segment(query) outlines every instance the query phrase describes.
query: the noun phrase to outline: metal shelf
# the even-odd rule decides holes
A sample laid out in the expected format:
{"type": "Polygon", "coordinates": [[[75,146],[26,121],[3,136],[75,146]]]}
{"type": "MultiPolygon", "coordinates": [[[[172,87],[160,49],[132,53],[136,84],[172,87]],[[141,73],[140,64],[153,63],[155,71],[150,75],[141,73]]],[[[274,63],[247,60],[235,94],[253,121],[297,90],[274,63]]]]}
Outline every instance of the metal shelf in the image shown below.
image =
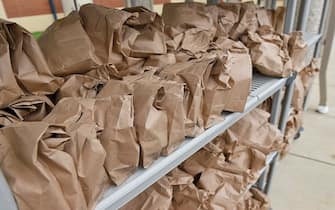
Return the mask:
{"type": "MultiPolygon", "coordinates": [[[[217,136],[219,135],[236,122],[280,89],[286,84],[286,78],[281,78],[281,79],[263,76],[258,74],[254,74],[251,91],[245,108],[245,112],[241,113],[224,113],[225,117],[224,121],[208,129],[198,136],[194,138],[187,138],[178,149],[168,156],[166,157],[162,157],[157,160],[147,169],[140,169],[124,183],[117,187],[112,187],[106,191],[103,197],[96,207],[96,210],[102,210],[109,209],[114,210],[119,208],[135,197],[173,169],[179,165],[193,154],[203,147],[217,136]]],[[[273,155],[270,162],[272,161],[273,155]]]]}

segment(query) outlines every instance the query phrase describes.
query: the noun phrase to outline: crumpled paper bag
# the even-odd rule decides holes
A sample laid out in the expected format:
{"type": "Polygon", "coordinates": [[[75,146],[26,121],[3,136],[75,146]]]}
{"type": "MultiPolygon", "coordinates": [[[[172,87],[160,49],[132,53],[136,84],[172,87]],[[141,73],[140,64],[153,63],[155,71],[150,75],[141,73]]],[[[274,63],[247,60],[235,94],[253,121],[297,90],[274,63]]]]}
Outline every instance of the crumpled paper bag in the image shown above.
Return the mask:
{"type": "Polygon", "coordinates": [[[191,175],[177,168],[172,171],[166,176],[168,179],[170,184],[173,188],[173,196],[172,203],[169,210],[177,210],[192,209],[197,210],[208,209],[207,206],[208,192],[204,191],[206,190],[199,189],[192,183],[194,179],[191,175]]]}
{"type": "Polygon", "coordinates": [[[174,151],[185,139],[185,126],[184,122],[185,118],[184,101],[184,92],[185,84],[172,81],[162,81],[164,89],[165,96],[162,101],[161,104],[162,107],[166,112],[168,120],[168,141],[166,147],[163,148],[162,153],[163,155],[167,155],[174,151]]]}
{"type": "Polygon", "coordinates": [[[65,17],[56,21],[43,32],[38,41],[40,47],[53,74],[57,76],[66,76],[72,74],[82,74],[94,68],[96,68],[102,63],[97,58],[95,54],[95,49],[84,29],[81,23],[81,18],[77,12],[73,12],[65,17]]]}
{"type": "Polygon", "coordinates": [[[166,176],[165,176],[155,183],[124,206],[119,209],[124,210],[135,210],[133,209],[140,210],[169,210],[171,204],[173,191],[168,179],[166,176]]]}
{"type": "Polygon", "coordinates": [[[277,33],[283,33],[284,26],[285,12],[285,7],[278,7],[275,9],[257,8],[257,12],[256,10],[258,23],[261,26],[267,25],[272,27],[277,33]]]}
{"type": "Polygon", "coordinates": [[[78,180],[75,165],[71,156],[63,151],[65,143],[70,140],[69,135],[53,135],[52,129],[44,122],[22,122],[0,129],[0,161],[3,172],[12,190],[18,206],[21,210],[42,210],[47,209],[51,206],[56,209],[73,210],[83,210],[87,209],[85,200],[81,186],[78,180]]]}
{"type": "Polygon", "coordinates": [[[147,57],[151,55],[161,55],[167,53],[167,47],[165,41],[164,28],[162,18],[158,14],[151,11],[143,7],[134,7],[130,8],[124,8],[124,10],[135,15],[131,17],[126,21],[122,32],[124,37],[122,37],[121,48],[122,52],[128,56],[133,57],[147,57]]]}
{"type": "Polygon", "coordinates": [[[303,86],[304,86],[304,95],[306,96],[308,92],[312,85],[314,79],[318,74],[320,70],[319,68],[320,68],[319,60],[317,59],[313,59],[310,64],[306,67],[300,72],[299,73],[299,77],[301,78],[303,86]]]}
{"type": "Polygon", "coordinates": [[[148,10],[142,7],[130,8],[126,8],[123,10],[108,8],[92,4],[87,4],[80,8],[80,15],[83,21],[84,28],[95,46],[97,56],[99,57],[104,65],[114,64],[119,74],[124,75],[141,73],[141,68],[145,62],[145,58],[153,54],[158,55],[165,54],[167,50],[161,17],[155,13],[148,10]]]}
{"type": "MultiPolygon", "coordinates": [[[[116,94],[133,95],[134,101],[134,123],[136,130],[137,141],[139,142],[141,150],[141,165],[146,168],[155,160],[160,156],[162,149],[168,145],[168,139],[169,135],[168,126],[168,115],[165,107],[167,95],[163,84],[158,77],[154,76],[152,72],[149,71],[144,74],[124,77],[124,80],[110,80],[99,93],[98,97],[103,97],[116,94]]],[[[171,110],[170,114],[172,114],[174,110],[171,110]]]]}
{"type": "Polygon", "coordinates": [[[201,173],[207,169],[207,168],[222,169],[225,167],[225,159],[226,159],[223,153],[223,150],[213,145],[211,146],[207,146],[204,148],[200,150],[185,161],[181,164],[180,168],[184,170],[186,172],[194,176],[201,173]]]}
{"type": "MultiPolygon", "coordinates": [[[[240,8],[239,11],[239,20],[237,24],[236,22],[230,32],[230,36],[233,40],[237,40],[244,34],[248,32],[252,32],[251,33],[256,31],[258,26],[256,12],[257,8],[254,2],[247,2],[243,3],[238,4],[240,8]]],[[[222,3],[221,4],[226,5],[231,8],[234,7],[236,3],[222,3]]]]}
{"type": "Polygon", "coordinates": [[[70,137],[70,141],[65,144],[64,151],[71,155],[76,166],[79,181],[81,185],[87,203],[88,209],[92,209],[96,204],[97,200],[101,195],[107,183],[107,175],[104,166],[106,155],[106,151],[97,137],[97,133],[98,129],[94,118],[95,104],[96,103],[94,99],[75,98],[64,98],[58,102],[50,114],[43,119],[44,122],[47,122],[52,125],[65,127],[65,133],[70,137]]]}
{"type": "Polygon", "coordinates": [[[56,99],[58,102],[61,98],[68,97],[74,97],[91,98],[95,98],[97,95],[99,91],[103,86],[104,82],[93,77],[87,75],[83,75],[75,74],[70,76],[69,76],[64,83],[57,92],[56,95],[56,99]]]}
{"type": "Polygon", "coordinates": [[[29,121],[40,121],[53,109],[54,105],[49,98],[45,96],[40,96],[31,95],[27,96],[23,96],[9,104],[9,108],[20,120],[29,121]]]}
{"type": "Polygon", "coordinates": [[[16,123],[20,121],[21,120],[14,115],[4,110],[0,110],[0,128],[5,127],[11,124],[16,123]]]}
{"type": "Polygon", "coordinates": [[[267,210],[271,208],[269,199],[264,193],[257,189],[258,188],[253,187],[247,192],[246,192],[244,196],[237,205],[236,208],[236,210],[267,210]]]}
{"type": "Polygon", "coordinates": [[[102,146],[106,152],[106,157],[103,161],[104,166],[112,182],[117,185],[121,184],[122,182],[134,172],[139,162],[139,146],[136,140],[136,135],[134,125],[133,96],[129,95],[112,95],[108,97],[100,97],[96,99],[72,98],[64,98],[60,100],[53,110],[44,120],[50,123],[57,123],[90,122],[94,122],[99,133],[98,139],[100,140],[102,146]]]}
{"type": "Polygon", "coordinates": [[[85,123],[78,123],[74,125],[70,125],[67,131],[71,137],[70,141],[65,143],[64,151],[71,155],[75,164],[78,175],[78,178],[82,188],[88,209],[94,209],[95,205],[105,189],[107,182],[107,176],[106,172],[104,168],[104,164],[106,156],[106,153],[103,146],[97,138],[96,129],[96,124],[92,122],[85,123]]]}
{"type": "Polygon", "coordinates": [[[247,146],[240,145],[236,145],[238,146],[235,146],[233,152],[228,156],[226,161],[227,163],[225,170],[225,171],[229,171],[235,173],[240,174],[244,176],[247,175],[246,179],[247,179],[248,183],[251,183],[257,180],[260,174],[259,173],[261,169],[265,167],[266,163],[266,155],[260,151],[256,149],[251,148],[247,146]]]}
{"type": "Polygon", "coordinates": [[[304,86],[302,82],[302,79],[298,74],[295,80],[294,87],[294,88],[291,105],[292,105],[293,108],[297,110],[303,110],[303,106],[305,98],[305,91],[304,86]]]}
{"type": "Polygon", "coordinates": [[[118,185],[125,181],[135,170],[139,164],[140,152],[140,148],[136,138],[136,135],[134,123],[134,118],[133,95],[124,95],[120,94],[118,95],[112,95],[108,97],[100,97],[96,99],[95,106],[95,120],[99,127],[103,128],[99,138],[107,154],[104,166],[110,178],[114,184],[118,185]]]}
{"type": "Polygon", "coordinates": [[[244,177],[238,174],[235,174],[212,168],[208,168],[202,172],[198,181],[197,184],[198,187],[207,191],[212,195],[216,194],[220,188],[224,185],[229,184],[238,194],[244,191],[246,186],[246,181],[245,183],[244,177]]]}
{"type": "MultiPolygon", "coordinates": [[[[114,64],[119,73],[123,75],[127,75],[129,71],[129,67],[137,68],[143,65],[144,62],[142,58],[134,58],[124,55],[121,49],[122,38],[126,39],[130,37],[125,37],[124,31],[123,27],[126,21],[131,17],[136,18],[136,14],[133,14],[120,9],[109,8],[93,4],[84,4],[80,9],[79,13],[82,20],[84,29],[94,45],[96,54],[101,61],[105,65],[114,64]]],[[[130,33],[131,36],[133,33],[130,33]]]]}
{"type": "Polygon", "coordinates": [[[236,140],[241,144],[258,150],[266,154],[275,151],[279,151],[283,146],[283,137],[279,130],[273,125],[268,122],[270,114],[260,109],[256,108],[248,114],[241,119],[227,130],[227,135],[233,135],[236,140]]]}
{"type": "Polygon", "coordinates": [[[303,124],[303,110],[300,110],[292,109],[287,121],[286,126],[284,137],[284,142],[285,144],[280,154],[281,154],[281,157],[284,157],[289,151],[292,143],[297,134],[297,133],[301,128],[303,124]]]}
{"type": "Polygon", "coordinates": [[[0,87],[0,108],[4,108],[4,107],[8,106],[8,104],[19,97],[24,94],[23,92],[17,83],[11,65],[11,60],[9,46],[5,36],[2,33],[5,29],[3,25],[5,25],[4,24],[0,22],[0,82],[1,80],[0,87]]]}
{"type": "Polygon", "coordinates": [[[293,69],[292,64],[291,58],[290,58],[287,46],[288,42],[288,35],[281,35],[273,31],[272,27],[265,25],[258,28],[257,32],[251,32],[249,31],[247,35],[242,38],[243,42],[245,43],[250,50],[251,59],[254,67],[261,73],[268,76],[281,77],[286,77],[290,75],[293,69]]]}
{"type": "Polygon", "coordinates": [[[195,54],[206,51],[210,43],[213,39],[216,33],[216,18],[210,11],[204,3],[172,3],[164,4],[162,13],[162,17],[166,26],[166,32],[179,51],[186,51],[185,53],[195,54]]]}
{"type": "MultiPolygon", "coordinates": [[[[219,108],[217,115],[223,111],[239,112],[243,112],[250,90],[251,81],[252,75],[252,66],[251,59],[249,55],[248,50],[241,42],[236,42],[227,38],[220,37],[212,44],[212,50],[219,54],[220,58],[223,60],[221,65],[215,66],[214,67],[214,71],[219,71],[215,69],[215,68],[226,69],[218,75],[217,81],[223,81],[223,88],[217,88],[216,95],[213,100],[217,102],[211,104],[216,108],[219,108]],[[220,51],[226,52],[222,58],[220,51]]],[[[205,95],[206,91],[210,88],[205,88],[205,95]]]]}
{"type": "Polygon", "coordinates": [[[217,29],[216,33],[216,37],[220,38],[221,37],[229,37],[229,35],[235,24],[238,24],[240,16],[240,12],[241,8],[240,4],[219,3],[219,4],[207,6],[209,8],[211,13],[215,13],[215,9],[217,13],[217,18],[216,25],[217,29]]]}
{"type": "Polygon", "coordinates": [[[292,62],[293,69],[297,72],[299,72],[308,65],[309,61],[306,59],[308,52],[308,46],[306,42],[303,37],[303,32],[299,31],[294,31],[296,32],[292,32],[289,34],[288,49],[292,62]]]}
{"type": "Polygon", "coordinates": [[[168,145],[168,117],[166,112],[164,109],[162,104],[166,96],[164,87],[159,80],[147,80],[138,80],[134,85],[134,100],[135,118],[134,119],[138,139],[141,149],[141,163],[144,168],[150,167],[151,163],[159,157],[162,150],[164,148],[168,145]]]}
{"type": "Polygon", "coordinates": [[[21,88],[25,93],[29,93],[42,95],[53,94],[57,90],[62,83],[64,79],[54,76],[50,71],[46,61],[41,50],[32,34],[17,24],[3,20],[0,20],[1,27],[3,32],[2,34],[8,42],[11,57],[11,61],[12,69],[18,83],[21,88]]]}
{"type": "Polygon", "coordinates": [[[195,60],[188,62],[177,63],[173,65],[169,65],[160,71],[159,75],[164,79],[169,80],[173,80],[179,82],[186,83],[186,87],[184,101],[186,116],[185,124],[186,132],[187,136],[193,137],[201,133],[204,129],[204,121],[202,112],[203,108],[203,91],[205,84],[209,77],[211,68],[214,63],[214,59],[210,58],[210,59],[199,60],[195,60]]]}

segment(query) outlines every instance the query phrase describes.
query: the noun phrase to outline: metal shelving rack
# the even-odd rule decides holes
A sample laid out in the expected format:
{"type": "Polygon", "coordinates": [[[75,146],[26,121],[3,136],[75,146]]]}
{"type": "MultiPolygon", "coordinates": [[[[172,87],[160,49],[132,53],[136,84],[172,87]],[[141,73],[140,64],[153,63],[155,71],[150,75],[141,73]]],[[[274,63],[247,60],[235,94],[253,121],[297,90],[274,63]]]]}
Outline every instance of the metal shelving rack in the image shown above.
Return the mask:
{"type": "MultiPolygon", "coordinates": [[[[140,169],[124,183],[117,187],[112,187],[106,191],[104,195],[96,207],[96,210],[102,210],[106,209],[113,210],[121,207],[146,189],[170,171],[203,147],[217,136],[224,132],[228,128],[264,101],[270,97],[273,98],[270,123],[278,124],[279,129],[284,133],[290,109],[291,99],[293,94],[295,74],[288,78],[281,78],[281,79],[263,76],[258,74],[254,74],[253,78],[251,91],[243,113],[224,113],[225,119],[224,121],[208,129],[198,136],[192,139],[187,138],[179,148],[167,157],[162,157],[155,161],[152,166],[147,169],[140,169]],[[285,94],[282,102],[281,97],[282,89],[286,86],[285,94]]],[[[257,184],[260,189],[267,193],[269,190],[278,154],[275,152],[267,156],[267,165],[259,172],[260,176],[257,184]]],[[[0,197],[1,209],[14,210],[18,209],[10,189],[0,169],[0,197]]],[[[304,35],[307,41],[309,47],[315,46],[315,44],[319,44],[321,35],[305,33],[304,35]]],[[[292,29],[292,20],[286,17],[286,27],[288,30],[292,29]]],[[[290,11],[292,7],[288,7],[288,16],[293,16],[296,11],[290,11]]],[[[289,3],[295,3],[295,0],[287,2],[289,3]]],[[[253,186],[249,185],[248,189],[253,186]]]]}

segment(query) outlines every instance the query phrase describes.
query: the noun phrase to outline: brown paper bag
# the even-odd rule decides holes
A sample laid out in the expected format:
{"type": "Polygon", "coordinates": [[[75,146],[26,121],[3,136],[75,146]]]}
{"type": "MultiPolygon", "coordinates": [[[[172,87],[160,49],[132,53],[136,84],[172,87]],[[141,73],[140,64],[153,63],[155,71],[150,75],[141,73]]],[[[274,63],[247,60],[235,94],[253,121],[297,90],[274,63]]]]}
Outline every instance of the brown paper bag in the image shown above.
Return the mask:
{"type": "Polygon", "coordinates": [[[205,4],[194,2],[190,3],[169,3],[163,5],[162,17],[166,25],[173,26],[177,31],[184,32],[189,29],[193,29],[197,28],[206,31],[210,32],[212,39],[215,34],[216,29],[215,24],[215,19],[213,18],[213,14],[209,13],[210,10],[207,8],[205,4]]]}
{"type": "Polygon", "coordinates": [[[203,89],[208,78],[210,74],[211,67],[213,66],[214,61],[213,57],[209,59],[199,60],[194,60],[189,62],[177,63],[173,65],[169,65],[164,68],[159,75],[163,78],[167,80],[172,80],[186,83],[187,88],[184,99],[186,114],[186,119],[185,123],[186,133],[187,136],[193,137],[201,133],[204,129],[204,122],[202,114],[203,106],[203,89]]]}
{"type": "Polygon", "coordinates": [[[193,54],[206,51],[214,37],[216,32],[216,21],[217,17],[209,12],[211,9],[207,8],[204,4],[200,3],[171,3],[167,4],[164,4],[163,8],[162,17],[167,26],[167,31],[170,37],[174,41],[177,46],[178,50],[183,50],[193,54]]]}
{"type": "Polygon", "coordinates": [[[319,72],[320,71],[319,66],[319,60],[315,59],[313,59],[310,64],[299,73],[299,75],[302,81],[302,83],[304,87],[304,95],[306,96],[312,85],[314,79],[319,72]]]}
{"type": "Polygon", "coordinates": [[[230,131],[226,134],[234,135],[234,138],[237,138],[239,143],[246,146],[256,149],[266,154],[271,152],[280,150],[283,146],[283,137],[279,130],[273,125],[268,122],[269,113],[259,109],[255,109],[232,126],[227,130],[230,131]]]}
{"type": "Polygon", "coordinates": [[[165,41],[164,28],[162,18],[158,14],[151,11],[143,7],[133,7],[131,8],[124,8],[123,10],[131,13],[137,15],[130,18],[126,21],[126,25],[123,29],[123,33],[124,37],[121,43],[121,49],[127,56],[134,57],[147,57],[152,54],[156,55],[165,54],[167,53],[167,47],[165,41]]]}
{"type": "Polygon", "coordinates": [[[9,109],[13,111],[17,117],[21,120],[30,121],[39,121],[41,120],[53,109],[54,105],[47,96],[37,96],[31,95],[29,96],[23,96],[20,98],[14,101],[9,105],[9,109]]]}
{"type": "MultiPolygon", "coordinates": [[[[217,9],[218,16],[217,23],[217,28],[216,37],[228,37],[234,25],[238,23],[240,16],[240,11],[241,7],[240,4],[234,4],[220,3],[214,6],[208,6],[209,8],[213,7],[217,9]]],[[[212,12],[214,11],[209,11],[212,12]]]]}
{"type": "Polygon", "coordinates": [[[117,80],[110,80],[99,93],[98,97],[104,97],[114,95],[125,95],[129,94],[134,96],[134,123],[136,130],[136,135],[141,148],[141,165],[144,167],[148,167],[153,161],[159,157],[162,150],[164,148],[168,145],[168,115],[163,105],[166,97],[166,94],[162,83],[158,79],[153,77],[152,72],[148,72],[142,75],[131,76],[125,77],[123,81],[117,80]]]}
{"type": "Polygon", "coordinates": [[[110,178],[116,185],[120,184],[133,173],[139,164],[140,149],[136,139],[136,134],[134,124],[134,120],[133,95],[113,95],[109,97],[97,99],[95,105],[95,120],[100,128],[104,128],[99,138],[107,154],[105,162],[105,168],[110,178]]]}
{"type": "Polygon", "coordinates": [[[185,161],[183,163],[181,166],[181,169],[194,176],[204,171],[208,168],[220,169],[224,168],[225,164],[225,157],[223,153],[214,151],[210,148],[206,147],[206,148],[200,150],[185,161]]]}
{"type": "Polygon", "coordinates": [[[171,209],[176,210],[183,210],[187,209],[198,210],[208,209],[207,205],[208,195],[209,197],[208,192],[205,191],[197,188],[192,182],[191,184],[185,185],[184,184],[180,185],[174,186],[173,195],[173,199],[171,209]]]}
{"type": "Polygon", "coordinates": [[[201,189],[203,189],[207,191],[212,195],[216,193],[221,186],[228,184],[232,187],[233,187],[236,192],[240,193],[244,191],[246,187],[246,184],[244,180],[244,177],[240,175],[211,168],[208,168],[202,172],[198,182],[197,181],[197,186],[201,189]]]}
{"type": "Polygon", "coordinates": [[[95,99],[75,98],[68,97],[62,99],[56,104],[54,108],[42,121],[47,122],[51,124],[59,124],[64,125],[79,123],[90,123],[94,121],[94,113],[95,99]]]}
{"type": "Polygon", "coordinates": [[[258,29],[257,33],[253,32],[248,32],[248,36],[243,38],[244,42],[250,50],[251,59],[253,64],[257,70],[263,74],[270,76],[281,77],[286,77],[290,75],[292,70],[292,63],[287,49],[288,37],[284,35],[280,35],[273,32],[273,29],[269,26],[264,25],[258,29]]]}
{"type": "Polygon", "coordinates": [[[171,204],[172,198],[172,188],[169,183],[169,181],[167,177],[163,177],[135,198],[122,207],[121,210],[135,210],[133,209],[140,210],[169,210],[171,204]]]}
{"type": "Polygon", "coordinates": [[[252,183],[258,179],[260,170],[265,167],[266,163],[266,155],[260,151],[256,150],[258,149],[253,149],[249,147],[241,145],[237,145],[234,149],[233,153],[228,156],[226,161],[228,163],[226,167],[225,171],[230,171],[238,174],[245,175],[246,173],[248,183],[252,183]]]}
{"type": "Polygon", "coordinates": [[[147,168],[153,161],[159,157],[162,149],[168,145],[168,119],[167,114],[162,105],[162,101],[164,101],[166,96],[164,86],[157,80],[140,80],[135,83],[134,88],[134,98],[135,120],[134,119],[137,135],[137,137],[141,147],[141,162],[143,167],[147,168]]]}
{"type": "Polygon", "coordinates": [[[2,20],[0,20],[2,28],[5,32],[3,34],[6,38],[9,44],[11,59],[12,68],[19,85],[26,92],[34,94],[53,94],[59,87],[62,83],[64,79],[55,77],[51,73],[37,42],[31,33],[30,33],[16,23],[9,22],[2,20]]]}
{"type": "Polygon", "coordinates": [[[130,18],[136,19],[138,17],[138,13],[131,13],[126,11],[100,6],[93,4],[86,4],[80,8],[79,13],[83,21],[84,28],[91,40],[96,50],[96,54],[100,59],[104,65],[114,64],[120,74],[125,75],[131,72],[137,72],[138,69],[143,66],[144,60],[143,58],[138,58],[130,57],[128,50],[126,52],[122,49],[126,49],[128,39],[132,43],[134,43],[138,33],[135,29],[126,25],[126,21],[130,18]]]}
{"type": "Polygon", "coordinates": [[[302,82],[302,79],[298,74],[295,80],[294,88],[291,105],[292,105],[293,108],[297,110],[303,110],[303,105],[305,98],[305,91],[304,86],[302,82]]]}
{"type": "MultiPolygon", "coordinates": [[[[235,112],[233,111],[243,112],[250,90],[251,81],[252,73],[252,66],[250,57],[248,54],[248,49],[240,42],[236,42],[226,38],[218,38],[212,45],[212,47],[216,52],[220,50],[229,52],[221,58],[223,60],[223,64],[214,66],[214,71],[219,71],[215,69],[215,68],[224,69],[223,72],[218,75],[217,81],[224,81],[224,88],[219,88],[216,95],[215,99],[216,103],[211,104],[216,107],[220,107],[219,112],[220,114],[223,110],[235,112]]],[[[207,89],[210,89],[206,87],[205,94],[207,89]]]]}
{"type": "Polygon", "coordinates": [[[20,121],[21,120],[14,115],[10,114],[10,113],[3,110],[0,110],[0,128],[5,127],[11,124],[16,123],[20,121]]]}
{"type": "MultiPolygon", "coordinates": [[[[245,34],[247,32],[255,32],[257,29],[257,22],[256,9],[257,11],[256,5],[252,2],[247,2],[243,3],[240,3],[239,22],[234,24],[234,25],[230,32],[230,36],[233,40],[237,40],[239,39],[241,35],[245,34]]],[[[227,4],[229,8],[230,7],[235,7],[228,4],[235,4],[233,3],[221,3],[223,4],[227,4]]]]}
{"type": "Polygon", "coordinates": [[[168,173],[170,174],[166,175],[168,179],[170,184],[173,188],[173,195],[172,204],[169,210],[198,209],[207,209],[206,202],[208,195],[206,191],[199,189],[193,184],[193,180],[194,180],[193,176],[177,168],[168,173]]]}
{"type": "Polygon", "coordinates": [[[92,122],[86,123],[77,123],[73,125],[69,125],[67,131],[71,137],[71,140],[65,143],[64,147],[64,151],[71,155],[75,164],[78,176],[78,179],[81,185],[88,209],[94,209],[95,206],[98,200],[102,195],[102,193],[105,189],[107,182],[107,175],[104,166],[106,155],[104,148],[100,142],[97,138],[96,129],[96,124],[92,122]]]}
{"type": "Polygon", "coordinates": [[[257,8],[257,19],[260,26],[266,25],[270,26],[278,33],[283,33],[284,26],[285,12],[285,7],[278,7],[275,9],[269,9],[261,8],[257,8]]]}
{"type": "Polygon", "coordinates": [[[55,22],[50,26],[47,29],[41,36],[38,41],[38,42],[52,72],[54,74],[58,76],[65,76],[78,73],[79,74],[85,73],[91,69],[96,68],[100,63],[100,62],[95,55],[95,51],[94,47],[82,26],[80,17],[77,12],[72,12],[71,14],[55,22]]]}
{"type": "Polygon", "coordinates": [[[72,75],[68,77],[66,81],[60,88],[57,92],[56,96],[56,100],[58,101],[62,98],[67,97],[75,97],[90,98],[94,98],[97,96],[98,92],[102,87],[104,83],[99,80],[89,76],[83,75],[72,75]]]}
{"type": "Polygon", "coordinates": [[[270,203],[268,198],[264,193],[257,189],[258,188],[253,187],[247,192],[246,192],[244,196],[237,205],[236,210],[247,210],[245,209],[252,210],[267,210],[271,208],[270,203]]]}
{"type": "Polygon", "coordinates": [[[298,132],[301,128],[303,124],[303,110],[298,110],[292,109],[289,117],[287,121],[284,138],[284,142],[285,144],[280,154],[281,154],[281,157],[284,157],[289,151],[292,143],[298,132]]]}
{"type": "Polygon", "coordinates": [[[292,65],[294,70],[298,72],[299,72],[304,68],[307,66],[310,61],[307,60],[306,57],[308,53],[308,46],[303,37],[303,33],[300,31],[295,31],[297,32],[292,32],[288,35],[290,36],[288,43],[288,49],[290,56],[292,60],[292,65]]]}
{"type": "Polygon", "coordinates": [[[7,41],[3,34],[2,34],[5,29],[5,28],[4,24],[0,22],[0,76],[0,108],[3,108],[7,106],[14,100],[23,95],[23,91],[20,88],[16,82],[14,74],[11,65],[11,60],[8,42],[7,41]]]}
{"type": "Polygon", "coordinates": [[[64,151],[71,155],[75,164],[80,184],[81,184],[88,208],[92,209],[103,191],[107,180],[107,175],[104,166],[106,155],[104,148],[97,138],[97,126],[94,120],[94,114],[96,103],[95,99],[71,98],[64,98],[58,102],[58,103],[49,115],[42,120],[53,125],[60,125],[65,127],[65,133],[71,137],[70,141],[65,144],[64,151]]]}
{"type": "Polygon", "coordinates": [[[184,121],[185,117],[184,102],[184,88],[185,88],[184,84],[172,81],[162,81],[163,87],[164,85],[164,90],[165,96],[161,103],[162,108],[166,111],[167,116],[168,120],[168,141],[167,146],[163,148],[162,153],[163,155],[167,155],[174,151],[184,140],[185,136],[185,126],[184,121]]]}
{"type": "Polygon", "coordinates": [[[19,208],[23,210],[33,209],[40,210],[48,209],[51,206],[57,209],[72,210],[76,209],[79,210],[87,209],[85,200],[79,183],[77,179],[77,175],[73,161],[70,155],[62,151],[65,142],[69,141],[69,136],[64,135],[59,137],[51,135],[48,129],[48,124],[43,122],[24,122],[9,126],[0,130],[0,159],[1,167],[7,180],[10,185],[19,208]],[[16,167],[12,167],[13,163],[16,167]]]}

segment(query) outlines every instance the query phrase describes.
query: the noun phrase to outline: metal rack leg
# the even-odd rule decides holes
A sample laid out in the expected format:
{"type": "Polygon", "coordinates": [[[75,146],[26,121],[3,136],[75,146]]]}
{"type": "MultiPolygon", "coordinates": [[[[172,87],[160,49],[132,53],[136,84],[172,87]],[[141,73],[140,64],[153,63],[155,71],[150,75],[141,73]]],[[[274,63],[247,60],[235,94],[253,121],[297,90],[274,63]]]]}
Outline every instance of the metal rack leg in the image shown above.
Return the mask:
{"type": "Polygon", "coordinates": [[[324,2],[321,15],[319,30],[319,34],[323,35],[322,36],[322,38],[317,42],[316,47],[314,53],[314,57],[320,57],[321,48],[325,40],[325,37],[324,37],[326,29],[327,21],[330,18],[326,18],[328,17],[329,8],[329,0],[324,0],[324,2]]]}
{"type": "Polygon", "coordinates": [[[291,105],[292,98],[294,89],[296,74],[295,74],[289,78],[286,87],[286,89],[283,101],[283,107],[281,112],[281,116],[279,124],[279,128],[283,134],[285,132],[287,120],[289,116],[291,105]]]}
{"type": "MultiPolygon", "coordinates": [[[[335,14],[334,12],[330,12],[330,16],[329,18],[326,36],[326,43],[324,47],[321,63],[320,73],[319,77],[320,83],[319,82],[320,88],[320,94],[319,111],[322,113],[326,113],[327,105],[327,72],[330,56],[331,50],[334,43],[333,42],[334,37],[335,33],[335,26],[331,21],[335,19],[335,14]],[[324,110],[321,109],[326,109],[324,110]]],[[[335,2],[331,0],[330,5],[331,3],[330,11],[334,11],[335,9],[335,2]]]]}
{"type": "MultiPolygon", "coordinates": [[[[275,126],[277,123],[279,118],[280,102],[281,90],[280,88],[273,96],[273,98],[271,110],[271,114],[270,123],[274,124],[275,126]]],[[[264,192],[266,185],[267,187],[268,177],[269,169],[267,168],[260,177],[257,183],[258,188],[262,191],[264,192]]]]}
{"type": "Polygon", "coordinates": [[[278,153],[273,159],[269,166],[268,172],[267,175],[267,181],[264,189],[264,193],[267,194],[269,193],[270,188],[273,176],[274,171],[278,156],[278,153]]]}
{"type": "Polygon", "coordinates": [[[297,0],[286,0],[286,6],[287,10],[285,18],[284,32],[287,33],[292,32],[294,30],[295,16],[297,5],[297,0]]]}
{"type": "Polygon", "coordinates": [[[301,1],[301,3],[299,13],[297,26],[297,30],[306,31],[307,24],[308,18],[310,11],[311,4],[311,0],[303,0],[305,1],[301,1]]]}
{"type": "MultiPolygon", "coordinates": [[[[279,126],[278,126],[281,132],[284,133],[285,131],[287,119],[290,111],[292,98],[294,87],[294,85],[296,74],[289,78],[287,82],[285,94],[283,102],[283,108],[281,111],[279,126]]],[[[268,173],[267,171],[266,178],[266,183],[264,187],[264,193],[268,194],[269,193],[273,175],[278,157],[278,154],[276,154],[269,166],[268,173]]],[[[271,113],[272,112],[277,112],[279,108],[280,104],[278,104],[280,101],[280,93],[276,93],[276,99],[274,99],[274,101],[277,106],[272,107],[271,113]]],[[[275,116],[274,119],[270,119],[274,122],[275,122],[276,118],[275,116]]],[[[274,117],[276,114],[274,113],[274,117]]]]}

